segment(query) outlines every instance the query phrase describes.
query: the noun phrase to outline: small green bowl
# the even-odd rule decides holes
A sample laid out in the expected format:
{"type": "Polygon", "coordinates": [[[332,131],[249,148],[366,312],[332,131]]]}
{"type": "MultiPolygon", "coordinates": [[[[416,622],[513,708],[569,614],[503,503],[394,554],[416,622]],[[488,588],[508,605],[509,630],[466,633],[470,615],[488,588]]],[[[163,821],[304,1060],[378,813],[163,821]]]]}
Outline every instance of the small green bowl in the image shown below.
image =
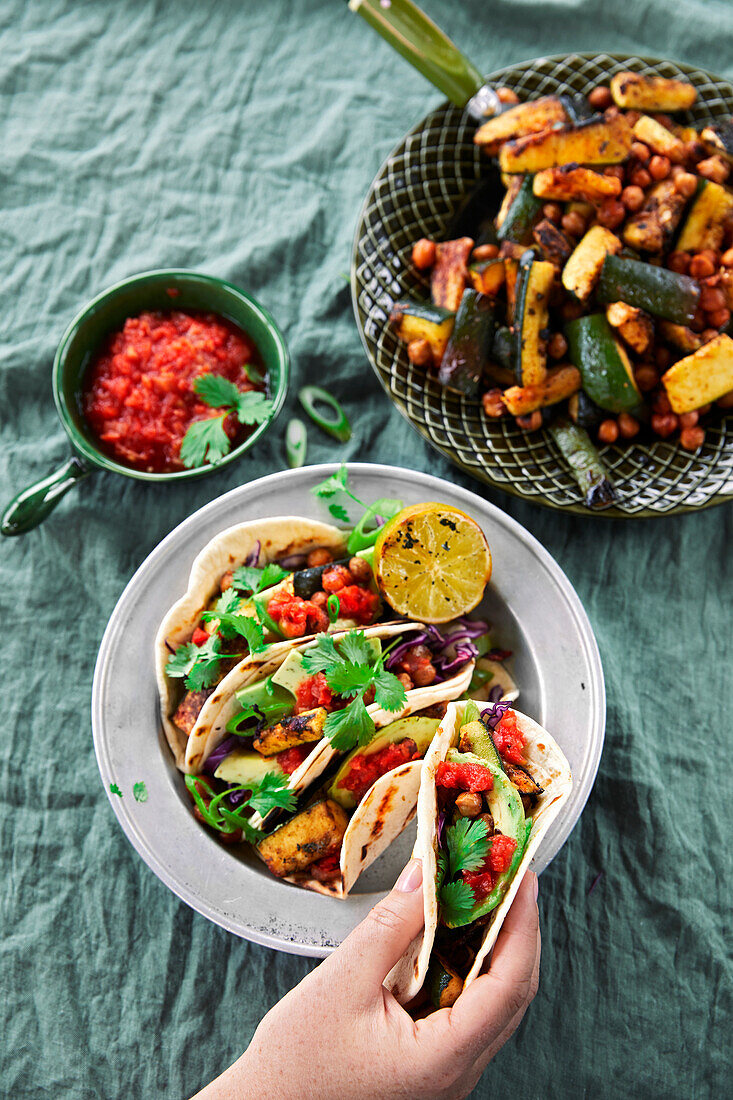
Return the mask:
{"type": "Polygon", "coordinates": [[[146,482],[173,482],[198,478],[215,472],[239,459],[261,438],[281,410],[287,391],[290,368],[289,353],[281,332],[268,312],[239,288],[213,276],[178,270],[157,270],[133,276],[111,287],[92,300],[73,320],[64,334],[55,356],[52,375],[53,394],[59,416],[72,445],[72,456],[60,469],[25,489],[12,500],[3,514],[0,528],[3,535],[21,535],[44,520],[69,488],[98,468],[146,482]],[[251,337],[257,347],[268,375],[273,406],[268,419],[256,427],[250,436],[215,465],[209,464],[191,469],[165,473],[146,472],[124,466],[101,451],[82,413],[80,396],[85,374],[91,358],[107,335],[122,326],[125,320],[145,310],[168,310],[173,309],[213,312],[228,319],[251,337]]]}

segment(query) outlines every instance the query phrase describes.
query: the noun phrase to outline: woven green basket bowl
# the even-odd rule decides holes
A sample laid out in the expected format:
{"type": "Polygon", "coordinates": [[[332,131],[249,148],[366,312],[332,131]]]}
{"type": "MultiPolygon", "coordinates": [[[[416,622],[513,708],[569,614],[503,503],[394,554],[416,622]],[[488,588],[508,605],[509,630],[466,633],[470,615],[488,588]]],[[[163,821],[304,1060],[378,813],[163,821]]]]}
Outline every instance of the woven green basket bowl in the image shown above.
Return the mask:
{"type": "MultiPolygon", "coordinates": [[[[482,158],[472,139],[474,128],[461,109],[445,103],[420,122],[390,154],[372,184],[360,214],[355,237],[351,277],[354,311],[367,356],[390,399],[424,438],[469,475],[523,499],[578,514],[611,517],[650,517],[692,511],[733,499],[733,417],[720,418],[707,427],[705,444],[696,452],[686,452],[674,440],[605,447],[600,451],[618,492],[618,504],[601,512],[590,512],[547,432],[524,433],[508,418],[494,421],[483,414],[480,403],[447,390],[410,363],[404,350],[387,321],[394,302],[406,294],[428,300],[430,283],[410,263],[411,246],[420,236],[440,240],[460,204],[482,176],[482,158]]],[[[692,125],[733,115],[733,85],[702,70],[669,61],[610,54],[577,54],[536,59],[492,73],[486,80],[513,88],[522,100],[560,91],[586,93],[624,69],[686,79],[698,88],[698,104],[685,115],[692,125]]]]}

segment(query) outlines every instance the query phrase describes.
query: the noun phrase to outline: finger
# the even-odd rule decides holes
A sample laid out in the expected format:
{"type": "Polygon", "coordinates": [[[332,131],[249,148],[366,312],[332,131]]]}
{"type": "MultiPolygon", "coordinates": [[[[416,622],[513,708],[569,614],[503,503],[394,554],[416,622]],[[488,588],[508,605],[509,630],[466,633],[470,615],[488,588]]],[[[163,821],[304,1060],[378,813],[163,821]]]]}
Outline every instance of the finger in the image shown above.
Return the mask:
{"type": "MultiPolygon", "coordinates": [[[[413,858],[404,869],[393,890],[374,907],[367,916],[343,942],[319,970],[338,971],[342,980],[347,981],[351,995],[365,992],[371,995],[380,988],[387,974],[403,955],[420,932],[424,923],[422,880],[422,862],[413,858]]],[[[333,981],[341,980],[334,972],[333,981]]]]}
{"type": "Polygon", "coordinates": [[[474,1061],[512,1024],[517,1025],[534,994],[533,979],[540,952],[539,918],[535,893],[536,876],[529,871],[521,884],[498,937],[488,973],[480,976],[460,996],[450,1012],[450,1029],[462,1052],[474,1061]]]}

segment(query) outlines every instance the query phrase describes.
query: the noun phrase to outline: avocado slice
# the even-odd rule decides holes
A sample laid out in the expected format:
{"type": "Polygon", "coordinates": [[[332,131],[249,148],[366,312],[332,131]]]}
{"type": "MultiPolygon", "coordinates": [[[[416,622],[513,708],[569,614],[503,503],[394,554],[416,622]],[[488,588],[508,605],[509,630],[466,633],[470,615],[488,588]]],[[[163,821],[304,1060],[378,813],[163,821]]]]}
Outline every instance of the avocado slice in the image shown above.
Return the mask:
{"type": "Polygon", "coordinates": [[[224,758],[215,771],[215,777],[231,784],[256,784],[261,782],[265,775],[271,774],[286,775],[274,758],[266,758],[253,750],[242,748],[235,748],[224,758]]]}
{"type": "Polygon", "coordinates": [[[354,809],[357,804],[353,792],[340,786],[341,781],[349,773],[352,762],[357,755],[369,756],[381,750],[390,744],[409,738],[415,742],[419,751],[424,755],[440,723],[439,719],[416,716],[409,716],[395,721],[382,728],[366,747],[358,747],[348,754],[339,768],[328,790],[328,797],[334,800],[347,809],[354,809]]]}

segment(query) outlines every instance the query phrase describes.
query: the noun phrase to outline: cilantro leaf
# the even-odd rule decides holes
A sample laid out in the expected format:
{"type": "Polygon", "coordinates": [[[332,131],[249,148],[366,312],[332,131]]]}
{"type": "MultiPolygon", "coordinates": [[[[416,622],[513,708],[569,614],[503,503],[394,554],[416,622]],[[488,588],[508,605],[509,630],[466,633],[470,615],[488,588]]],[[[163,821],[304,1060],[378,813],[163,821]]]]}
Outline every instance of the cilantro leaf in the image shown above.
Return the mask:
{"type": "Polygon", "coordinates": [[[168,660],[165,667],[166,675],[171,678],[178,678],[186,676],[190,671],[198,657],[199,647],[190,642],[178,647],[175,652],[168,660]]]}
{"type": "Polygon", "coordinates": [[[120,798],[124,797],[122,791],[116,783],[111,783],[109,788],[111,793],[120,797],[120,798]]]}
{"type": "Polygon", "coordinates": [[[349,523],[350,519],[348,512],[344,506],[336,503],[332,503],[328,505],[328,510],[332,517],[344,523],[349,523]]]}
{"type": "Polygon", "coordinates": [[[339,492],[347,491],[348,471],[347,466],[343,463],[337,471],[312,489],[313,494],[321,498],[329,498],[339,492]]]}
{"type": "MultiPolygon", "coordinates": [[[[239,636],[245,639],[251,653],[261,652],[265,647],[263,626],[253,616],[227,612],[218,616],[218,630],[225,639],[231,639],[239,636]]],[[[214,613],[205,613],[204,618],[214,613]]]]}
{"type": "Polygon", "coordinates": [[[399,710],[407,703],[405,688],[396,675],[382,668],[373,676],[372,680],[375,690],[375,700],[383,710],[393,712],[399,710]]]}
{"type": "Polygon", "coordinates": [[[357,745],[365,745],[374,737],[375,728],[374,723],[367,711],[362,695],[358,695],[346,708],[332,712],[328,715],[324,728],[324,736],[329,739],[334,749],[344,752],[349,750],[357,745]]]}
{"type": "Polygon", "coordinates": [[[187,430],[182,441],[180,451],[180,458],[183,465],[188,468],[200,466],[207,461],[215,465],[230,451],[230,440],[223,426],[227,413],[220,416],[194,421],[187,430]]]}
{"type": "Polygon", "coordinates": [[[277,584],[291,575],[291,571],[284,568],[276,562],[267,563],[263,568],[257,591],[260,592],[277,584]]]}
{"type": "Polygon", "coordinates": [[[288,788],[288,776],[269,773],[264,775],[261,781],[255,785],[249,800],[249,805],[263,817],[271,810],[275,808],[280,808],[290,812],[295,809],[297,798],[296,792],[288,788]]]}
{"type": "Polygon", "coordinates": [[[244,593],[255,594],[273,586],[291,575],[289,571],[282,568],[278,563],[272,562],[261,568],[248,566],[241,566],[234,571],[232,579],[232,587],[244,593]]]}
{"type": "Polygon", "coordinates": [[[233,587],[230,587],[218,598],[214,607],[214,611],[218,614],[223,614],[233,612],[239,608],[240,599],[233,587]]]}
{"type": "Polygon", "coordinates": [[[363,631],[350,630],[340,643],[339,648],[341,653],[345,659],[358,665],[372,665],[375,660],[375,651],[363,631]]]}
{"type": "Polygon", "coordinates": [[[439,897],[442,918],[447,925],[458,924],[464,921],[466,917],[470,915],[474,905],[474,894],[470,887],[461,880],[441,886],[439,897]]]}
{"type": "Polygon", "coordinates": [[[211,373],[206,373],[196,378],[193,385],[194,392],[200,397],[203,402],[212,407],[226,407],[231,408],[236,406],[240,392],[237,386],[231,381],[223,376],[211,373]]]}
{"type": "Polygon", "coordinates": [[[142,803],[146,802],[148,798],[148,793],[146,785],[143,780],[133,784],[133,795],[136,801],[142,803]]]}
{"type": "Polygon", "coordinates": [[[342,659],[337,651],[333,637],[326,634],[320,634],[313,645],[308,647],[302,654],[302,664],[305,671],[311,676],[321,672],[327,673],[341,663],[342,659]]]}
{"type": "Polygon", "coordinates": [[[272,401],[267,398],[265,394],[259,391],[250,391],[242,392],[237,390],[238,395],[234,403],[237,418],[241,424],[250,425],[263,423],[268,417],[272,409],[272,401]]]}
{"type": "Polygon", "coordinates": [[[459,818],[457,822],[447,828],[445,840],[448,856],[448,864],[451,878],[455,878],[463,871],[476,871],[482,864],[489,851],[490,846],[486,822],[480,819],[459,818]]]}
{"type": "Polygon", "coordinates": [[[202,646],[192,647],[196,650],[195,659],[189,670],[185,680],[186,687],[193,691],[200,691],[212,685],[217,677],[219,662],[229,659],[234,655],[221,652],[221,640],[218,634],[213,634],[202,646]]]}
{"type": "Polygon", "coordinates": [[[326,676],[328,685],[336,694],[348,697],[352,697],[358,694],[362,694],[371,686],[373,678],[373,671],[368,665],[355,663],[345,660],[334,667],[326,676]]]}

